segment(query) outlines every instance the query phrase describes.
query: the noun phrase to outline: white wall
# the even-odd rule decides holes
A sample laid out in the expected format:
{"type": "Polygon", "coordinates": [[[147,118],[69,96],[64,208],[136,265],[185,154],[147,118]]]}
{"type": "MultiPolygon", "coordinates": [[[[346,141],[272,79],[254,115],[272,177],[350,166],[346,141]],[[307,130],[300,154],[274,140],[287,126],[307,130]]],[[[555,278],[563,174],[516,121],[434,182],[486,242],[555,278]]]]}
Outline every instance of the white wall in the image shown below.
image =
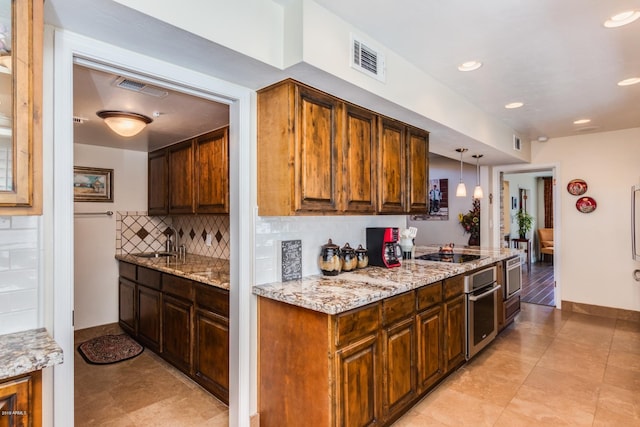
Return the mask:
{"type": "Polygon", "coordinates": [[[352,248],[357,248],[359,244],[366,248],[366,227],[398,227],[402,229],[406,229],[406,216],[381,216],[324,216],[302,217],[257,217],[256,222],[255,257],[256,284],[262,284],[280,281],[278,264],[280,247],[280,240],[302,240],[302,275],[306,276],[320,273],[318,261],[322,245],[326,244],[329,238],[336,244],[341,247],[348,242],[352,248]]]}
{"type": "MultiPolygon", "coordinates": [[[[449,193],[448,203],[449,207],[449,219],[445,221],[437,220],[408,220],[409,225],[418,228],[418,233],[415,240],[417,245],[441,245],[445,243],[453,242],[456,246],[464,246],[468,244],[469,234],[465,234],[463,229],[459,222],[458,217],[460,213],[465,214],[472,209],[473,197],[473,190],[476,184],[476,166],[465,163],[463,167],[463,181],[467,189],[467,196],[463,198],[456,197],[455,192],[460,179],[460,162],[439,156],[430,156],[429,179],[448,179],[449,193]]],[[[481,236],[481,245],[486,246],[489,242],[489,238],[481,236]]]]}
{"type": "Polygon", "coordinates": [[[39,307],[40,277],[39,269],[42,258],[42,249],[39,216],[0,216],[0,335],[15,332],[31,329],[42,326],[39,307]]]}
{"type": "Polygon", "coordinates": [[[114,257],[116,252],[116,211],[147,211],[147,153],[87,145],[74,144],[74,166],[81,166],[113,169],[113,187],[114,203],[75,202],[74,207],[75,212],[102,212],[109,210],[114,212],[114,216],[74,216],[74,308],[75,322],[74,326],[76,330],[118,321],[118,263],[114,257]]]}
{"type": "Polygon", "coordinates": [[[640,183],[640,128],[554,139],[544,143],[533,142],[532,158],[534,164],[560,163],[556,184],[558,200],[561,206],[560,228],[562,247],[556,247],[556,261],[562,280],[562,299],[575,302],[640,311],[640,284],[632,278],[633,270],[640,268],[640,263],[631,259],[630,208],[630,190],[632,185],[640,183]],[[589,186],[585,196],[592,196],[597,201],[597,210],[588,214],[578,212],[575,206],[578,197],[570,195],[566,189],[567,182],[576,178],[584,179],[589,186]]]}

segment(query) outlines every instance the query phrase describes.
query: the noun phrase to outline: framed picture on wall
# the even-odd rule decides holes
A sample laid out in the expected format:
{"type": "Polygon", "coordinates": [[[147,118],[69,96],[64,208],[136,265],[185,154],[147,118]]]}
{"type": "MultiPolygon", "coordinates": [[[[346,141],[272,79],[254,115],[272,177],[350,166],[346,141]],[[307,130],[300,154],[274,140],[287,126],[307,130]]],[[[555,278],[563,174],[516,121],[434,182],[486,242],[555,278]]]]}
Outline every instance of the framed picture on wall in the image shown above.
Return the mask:
{"type": "Polygon", "coordinates": [[[448,220],[449,216],[448,197],[448,179],[433,179],[429,181],[429,213],[418,215],[412,215],[410,219],[417,220],[448,220]]]}
{"type": "Polygon", "coordinates": [[[113,169],[106,169],[86,167],[74,166],[74,202],[113,202],[113,169]]]}

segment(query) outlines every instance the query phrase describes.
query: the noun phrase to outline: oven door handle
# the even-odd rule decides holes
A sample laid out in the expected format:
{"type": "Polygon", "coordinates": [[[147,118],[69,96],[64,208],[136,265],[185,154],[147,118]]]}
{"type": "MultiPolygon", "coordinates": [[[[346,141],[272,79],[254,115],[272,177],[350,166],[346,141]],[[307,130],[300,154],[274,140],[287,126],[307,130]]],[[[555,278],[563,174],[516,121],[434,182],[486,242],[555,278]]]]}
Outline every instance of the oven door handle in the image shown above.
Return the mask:
{"type": "Polygon", "coordinates": [[[501,288],[501,285],[497,285],[495,286],[489,290],[479,295],[475,296],[476,295],[471,295],[468,297],[469,301],[476,301],[481,299],[495,292],[501,288]]]}

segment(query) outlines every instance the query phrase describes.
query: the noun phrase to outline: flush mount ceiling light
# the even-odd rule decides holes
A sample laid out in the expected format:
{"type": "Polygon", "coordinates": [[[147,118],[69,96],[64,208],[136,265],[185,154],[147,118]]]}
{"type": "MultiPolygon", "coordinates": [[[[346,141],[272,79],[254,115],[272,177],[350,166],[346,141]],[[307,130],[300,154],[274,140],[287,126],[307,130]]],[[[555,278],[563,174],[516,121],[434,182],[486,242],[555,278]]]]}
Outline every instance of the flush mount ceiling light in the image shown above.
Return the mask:
{"type": "Polygon", "coordinates": [[[604,22],[604,26],[608,28],[614,28],[626,25],[631,23],[640,18],[640,11],[634,10],[630,10],[628,11],[622,12],[612,16],[604,22]]]}
{"type": "Polygon", "coordinates": [[[477,183],[474,189],[473,198],[476,199],[482,199],[483,197],[483,191],[481,186],[480,185],[479,164],[479,159],[483,157],[483,155],[481,154],[472,155],[472,157],[476,159],[477,173],[477,183]]]}
{"type": "Polygon", "coordinates": [[[586,119],[587,118],[583,119],[579,119],[574,121],[573,124],[579,125],[581,124],[585,124],[591,122],[591,119],[586,119]]]}
{"type": "Polygon", "coordinates": [[[513,109],[522,107],[525,104],[521,102],[512,102],[505,105],[506,110],[507,109],[513,109]]]}
{"type": "Polygon", "coordinates": [[[640,77],[632,77],[634,78],[629,78],[622,80],[617,83],[618,86],[627,86],[635,84],[640,83],[640,77]]]}
{"type": "Polygon", "coordinates": [[[473,71],[478,69],[482,66],[482,62],[476,61],[468,61],[463,63],[458,66],[458,70],[466,72],[467,71],[473,71]]]}
{"type": "Polygon", "coordinates": [[[108,127],[114,132],[124,137],[130,137],[135,135],[142,131],[145,127],[145,126],[153,121],[152,119],[144,115],[130,112],[109,110],[97,111],[96,115],[104,120],[108,127]]]}
{"type": "Polygon", "coordinates": [[[465,148],[459,148],[455,150],[460,153],[460,181],[456,189],[456,196],[459,197],[466,197],[466,187],[462,179],[463,165],[463,160],[462,160],[464,151],[465,152],[469,150],[465,148]]]}

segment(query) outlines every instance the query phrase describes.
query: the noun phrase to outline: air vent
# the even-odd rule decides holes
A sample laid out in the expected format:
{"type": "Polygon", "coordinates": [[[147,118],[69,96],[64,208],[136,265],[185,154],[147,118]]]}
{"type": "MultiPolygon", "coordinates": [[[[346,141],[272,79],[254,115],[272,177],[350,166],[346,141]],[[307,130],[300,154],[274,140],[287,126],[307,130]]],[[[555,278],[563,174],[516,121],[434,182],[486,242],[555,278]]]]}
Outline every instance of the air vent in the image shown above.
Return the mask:
{"type": "Polygon", "coordinates": [[[88,120],[88,119],[76,116],[74,116],[73,119],[73,123],[76,124],[82,124],[88,120]]]}
{"type": "Polygon", "coordinates": [[[352,34],[351,35],[351,44],[352,48],[351,63],[351,67],[360,71],[380,81],[385,82],[385,63],[384,54],[374,48],[369,44],[364,42],[359,38],[352,34]]]}
{"type": "Polygon", "coordinates": [[[159,88],[140,82],[123,77],[119,77],[114,83],[114,85],[120,88],[133,91],[160,98],[166,97],[168,95],[168,91],[159,88]]]}
{"type": "Polygon", "coordinates": [[[521,151],[521,142],[520,138],[515,135],[513,135],[513,149],[517,151],[521,151]]]}

